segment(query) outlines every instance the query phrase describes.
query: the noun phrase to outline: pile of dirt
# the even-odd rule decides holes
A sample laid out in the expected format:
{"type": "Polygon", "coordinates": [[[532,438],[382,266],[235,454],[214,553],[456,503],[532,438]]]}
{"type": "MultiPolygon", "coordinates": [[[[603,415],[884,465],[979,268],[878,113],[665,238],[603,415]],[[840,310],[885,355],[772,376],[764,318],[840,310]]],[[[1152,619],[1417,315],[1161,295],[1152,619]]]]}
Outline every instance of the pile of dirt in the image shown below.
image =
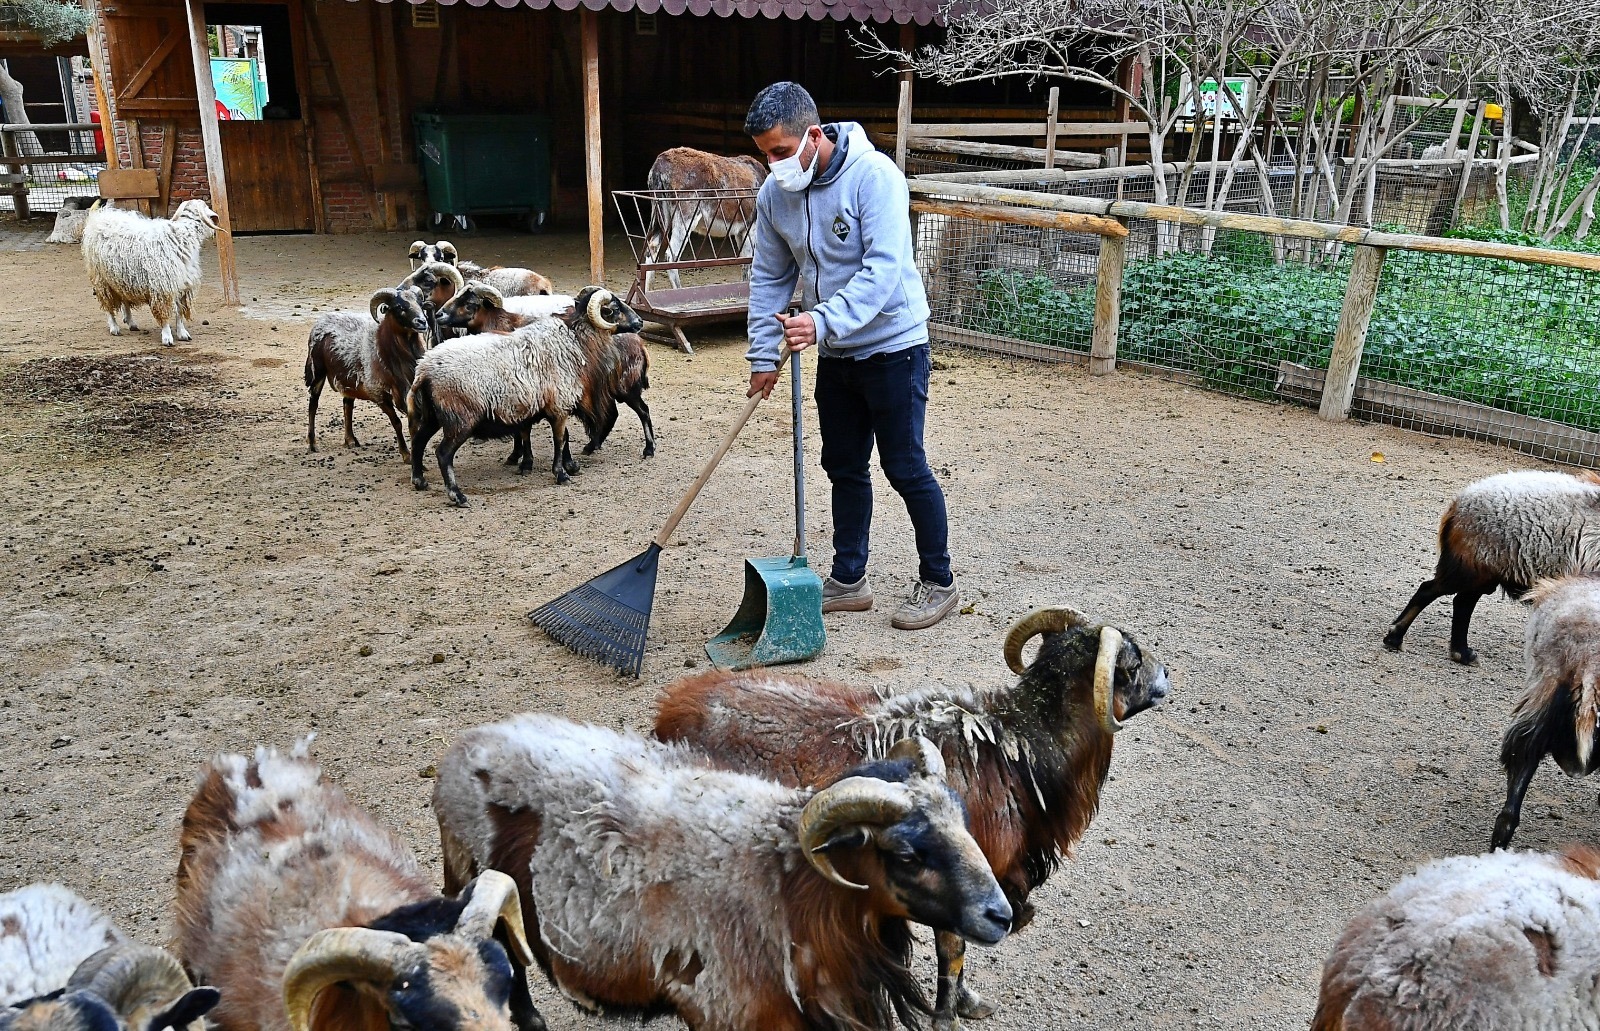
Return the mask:
{"type": "Polygon", "coordinates": [[[217,384],[215,376],[209,372],[186,365],[158,353],[147,353],[98,356],[74,355],[37,359],[22,363],[0,380],[0,392],[14,399],[44,403],[103,397],[162,393],[217,384]]]}

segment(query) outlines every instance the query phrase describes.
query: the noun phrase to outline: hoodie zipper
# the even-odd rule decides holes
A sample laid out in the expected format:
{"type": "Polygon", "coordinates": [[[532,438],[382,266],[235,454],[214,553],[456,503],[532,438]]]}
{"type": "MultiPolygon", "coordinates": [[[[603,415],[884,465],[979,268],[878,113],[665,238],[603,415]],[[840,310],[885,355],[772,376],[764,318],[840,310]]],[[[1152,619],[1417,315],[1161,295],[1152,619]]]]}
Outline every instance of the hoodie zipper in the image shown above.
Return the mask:
{"type": "MultiPolygon", "coordinates": [[[[810,195],[811,189],[809,185],[805,192],[806,236],[807,252],[811,260],[814,274],[814,287],[817,294],[817,304],[821,304],[820,291],[820,263],[817,258],[812,243],[810,195]]],[[[821,340],[816,341],[820,354],[823,348],[821,340]]]]}

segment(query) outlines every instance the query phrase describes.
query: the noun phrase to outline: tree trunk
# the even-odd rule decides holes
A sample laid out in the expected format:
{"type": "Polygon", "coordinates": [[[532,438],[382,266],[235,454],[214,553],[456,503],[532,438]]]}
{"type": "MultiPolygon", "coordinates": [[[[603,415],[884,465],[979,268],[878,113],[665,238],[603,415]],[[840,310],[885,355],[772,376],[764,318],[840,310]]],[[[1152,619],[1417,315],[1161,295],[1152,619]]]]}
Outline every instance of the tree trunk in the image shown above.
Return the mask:
{"type": "MultiPolygon", "coordinates": [[[[11,124],[32,124],[24,106],[24,92],[22,84],[11,76],[5,61],[0,61],[0,100],[4,105],[4,113],[3,122],[11,124]]],[[[35,133],[28,132],[15,133],[13,138],[18,154],[42,153],[35,133]]]]}

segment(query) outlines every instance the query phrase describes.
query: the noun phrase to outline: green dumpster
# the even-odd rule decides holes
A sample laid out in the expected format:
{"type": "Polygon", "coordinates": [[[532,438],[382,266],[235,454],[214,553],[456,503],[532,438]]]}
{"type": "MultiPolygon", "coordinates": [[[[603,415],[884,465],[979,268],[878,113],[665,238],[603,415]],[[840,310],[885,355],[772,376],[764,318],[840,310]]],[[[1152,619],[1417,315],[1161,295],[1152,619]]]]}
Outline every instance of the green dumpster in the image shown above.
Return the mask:
{"type": "Polygon", "coordinates": [[[452,113],[418,112],[413,117],[420,164],[426,184],[434,228],[472,229],[472,214],[514,214],[523,216],[529,231],[541,231],[550,211],[551,175],[549,119],[541,113],[452,113]]]}

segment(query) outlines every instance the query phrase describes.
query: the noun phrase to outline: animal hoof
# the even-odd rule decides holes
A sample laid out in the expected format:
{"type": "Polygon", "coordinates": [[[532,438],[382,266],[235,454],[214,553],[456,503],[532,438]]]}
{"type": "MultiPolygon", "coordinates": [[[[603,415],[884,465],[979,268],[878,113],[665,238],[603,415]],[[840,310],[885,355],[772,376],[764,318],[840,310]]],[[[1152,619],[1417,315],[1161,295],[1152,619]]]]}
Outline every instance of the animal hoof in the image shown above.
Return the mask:
{"type": "Polygon", "coordinates": [[[1393,652],[1397,652],[1402,651],[1403,637],[1397,636],[1392,632],[1385,635],[1382,642],[1386,649],[1393,652]]]}
{"type": "Polygon", "coordinates": [[[451,505],[458,508],[468,508],[468,500],[464,494],[451,494],[449,500],[451,505]]]}
{"type": "Polygon", "coordinates": [[[532,467],[529,465],[521,465],[516,470],[518,475],[527,475],[532,471],[532,467]]]}
{"type": "Polygon", "coordinates": [[[563,471],[558,471],[556,475],[556,482],[558,485],[571,483],[571,477],[563,471]]]}
{"type": "Polygon", "coordinates": [[[1468,666],[1474,666],[1478,664],[1478,655],[1474,649],[1467,648],[1460,651],[1451,650],[1451,659],[1460,664],[1468,666]]]}
{"type": "Polygon", "coordinates": [[[582,469],[576,462],[565,465],[565,471],[572,475],[578,475],[582,473],[582,469]]]}
{"type": "Polygon", "coordinates": [[[644,449],[642,456],[643,459],[653,458],[656,452],[653,446],[644,449]]]}
{"type": "Polygon", "coordinates": [[[957,1002],[957,1012],[960,1017],[973,1020],[981,1020],[992,1016],[997,1010],[997,1006],[975,992],[963,989],[957,1002]]]}
{"type": "Polygon", "coordinates": [[[936,1013],[931,1020],[932,1031],[961,1031],[963,1025],[959,1016],[954,1014],[936,1013]]]}
{"type": "Polygon", "coordinates": [[[425,479],[418,477],[413,477],[412,482],[414,489],[418,491],[426,491],[428,488],[425,479]]]}
{"type": "Polygon", "coordinates": [[[587,456],[593,454],[599,449],[600,444],[591,443],[582,448],[582,453],[587,456]]]}

